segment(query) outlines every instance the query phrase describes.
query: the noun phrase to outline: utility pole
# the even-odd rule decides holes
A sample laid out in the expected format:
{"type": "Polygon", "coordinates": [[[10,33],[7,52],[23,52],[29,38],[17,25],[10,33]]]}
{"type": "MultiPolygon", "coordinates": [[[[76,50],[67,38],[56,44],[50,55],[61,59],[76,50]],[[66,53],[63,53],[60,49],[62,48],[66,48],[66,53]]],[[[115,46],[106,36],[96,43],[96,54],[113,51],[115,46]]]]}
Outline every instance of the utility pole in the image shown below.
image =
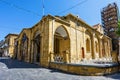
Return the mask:
{"type": "Polygon", "coordinates": [[[44,10],[45,9],[44,4],[44,0],[42,0],[42,7],[43,17],[45,15],[44,10]]]}

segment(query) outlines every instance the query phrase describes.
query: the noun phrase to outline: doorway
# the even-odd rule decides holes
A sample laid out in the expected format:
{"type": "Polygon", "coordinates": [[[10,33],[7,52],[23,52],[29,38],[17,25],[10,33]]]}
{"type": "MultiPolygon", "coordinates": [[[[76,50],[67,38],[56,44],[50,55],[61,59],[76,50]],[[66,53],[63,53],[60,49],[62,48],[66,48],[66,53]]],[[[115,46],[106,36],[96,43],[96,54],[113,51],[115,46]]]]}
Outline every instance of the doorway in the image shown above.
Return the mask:
{"type": "Polygon", "coordinates": [[[36,64],[40,64],[40,58],[41,46],[40,47],[41,43],[41,38],[40,34],[36,36],[33,41],[34,41],[34,48],[33,46],[34,50],[33,49],[34,53],[34,61],[32,61],[36,64]]]}
{"type": "Polygon", "coordinates": [[[82,46],[82,58],[85,58],[84,49],[82,46]]]}

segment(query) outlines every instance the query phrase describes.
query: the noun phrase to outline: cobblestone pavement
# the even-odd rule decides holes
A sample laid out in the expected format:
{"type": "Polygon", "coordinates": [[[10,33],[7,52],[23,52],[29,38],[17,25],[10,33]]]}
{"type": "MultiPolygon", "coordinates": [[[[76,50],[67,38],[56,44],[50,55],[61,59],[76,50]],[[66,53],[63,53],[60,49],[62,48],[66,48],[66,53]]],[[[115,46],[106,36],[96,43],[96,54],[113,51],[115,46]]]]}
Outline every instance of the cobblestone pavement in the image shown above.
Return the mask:
{"type": "Polygon", "coordinates": [[[31,64],[23,62],[17,60],[13,60],[8,58],[0,58],[0,80],[120,80],[120,73],[115,74],[107,76],[85,76],[70,74],[64,73],[57,70],[42,68],[37,65],[33,64],[31,64]]]}

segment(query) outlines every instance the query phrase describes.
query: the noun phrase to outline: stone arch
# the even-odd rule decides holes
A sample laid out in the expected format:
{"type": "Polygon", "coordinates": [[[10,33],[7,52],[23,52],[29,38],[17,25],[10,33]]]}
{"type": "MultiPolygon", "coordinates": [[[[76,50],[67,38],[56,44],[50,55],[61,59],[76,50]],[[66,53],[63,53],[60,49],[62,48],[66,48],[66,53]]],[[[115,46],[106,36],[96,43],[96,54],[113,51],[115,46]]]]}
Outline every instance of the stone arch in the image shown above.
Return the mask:
{"type": "Polygon", "coordinates": [[[85,58],[90,59],[93,54],[92,53],[92,44],[91,46],[92,42],[92,34],[88,28],[85,32],[85,58]]]}
{"type": "Polygon", "coordinates": [[[65,62],[69,62],[70,48],[70,38],[67,30],[64,26],[60,26],[56,28],[54,34],[54,48],[53,46],[54,52],[54,61],[65,62]]]}
{"type": "Polygon", "coordinates": [[[33,57],[32,60],[33,58],[33,63],[38,64],[40,64],[40,60],[41,52],[41,44],[42,38],[41,34],[39,30],[36,30],[33,34],[33,41],[32,39],[33,43],[33,49],[32,47],[33,51],[33,57]]]}
{"type": "Polygon", "coordinates": [[[32,38],[34,39],[37,35],[41,34],[42,33],[38,30],[36,30],[33,34],[32,38]]]}
{"type": "Polygon", "coordinates": [[[53,34],[55,34],[56,30],[61,27],[66,31],[66,33],[70,39],[70,34],[68,28],[64,27],[66,26],[61,25],[56,27],[55,28],[53,34]]]}
{"type": "Polygon", "coordinates": [[[21,59],[21,60],[26,61],[28,58],[28,40],[29,40],[26,34],[27,33],[23,33],[22,35],[20,47],[21,59]]]}

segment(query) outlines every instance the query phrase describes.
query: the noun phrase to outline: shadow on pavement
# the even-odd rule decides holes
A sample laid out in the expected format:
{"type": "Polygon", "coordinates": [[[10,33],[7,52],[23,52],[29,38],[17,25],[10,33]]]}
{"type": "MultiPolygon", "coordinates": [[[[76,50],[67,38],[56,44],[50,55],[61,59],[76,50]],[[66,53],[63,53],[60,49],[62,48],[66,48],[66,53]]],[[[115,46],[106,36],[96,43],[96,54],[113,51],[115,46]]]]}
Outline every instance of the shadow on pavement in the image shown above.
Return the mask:
{"type": "Polygon", "coordinates": [[[0,62],[5,64],[9,69],[14,68],[41,68],[39,65],[27,63],[27,62],[20,61],[8,58],[0,58],[0,62]]]}
{"type": "Polygon", "coordinates": [[[105,76],[105,77],[117,80],[120,80],[120,72],[113,74],[105,76]]]}
{"type": "MultiPolygon", "coordinates": [[[[18,68],[34,68],[32,69],[36,68],[34,69],[39,68],[43,68],[39,66],[39,65],[27,63],[27,62],[20,61],[8,58],[1,58],[0,56],[0,63],[6,64],[5,65],[9,68],[7,69],[18,68]]],[[[50,72],[53,73],[61,73],[66,74],[79,76],[79,75],[66,72],[60,70],[54,69],[49,68],[50,72]]],[[[109,75],[104,76],[110,79],[111,77],[111,79],[120,80],[120,72],[118,73],[117,73],[110,75],[109,75]]],[[[47,67],[47,69],[48,69],[48,68],[47,67]]]]}
{"type": "MultiPolygon", "coordinates": [[[[71,75],[80,76],[79,74],[71,73],[57,69],[49,68],[51,73],[58,73],[67,74],[71,75]]],[[[82,74],[81,76],[83,76],[82,74]]]]}

